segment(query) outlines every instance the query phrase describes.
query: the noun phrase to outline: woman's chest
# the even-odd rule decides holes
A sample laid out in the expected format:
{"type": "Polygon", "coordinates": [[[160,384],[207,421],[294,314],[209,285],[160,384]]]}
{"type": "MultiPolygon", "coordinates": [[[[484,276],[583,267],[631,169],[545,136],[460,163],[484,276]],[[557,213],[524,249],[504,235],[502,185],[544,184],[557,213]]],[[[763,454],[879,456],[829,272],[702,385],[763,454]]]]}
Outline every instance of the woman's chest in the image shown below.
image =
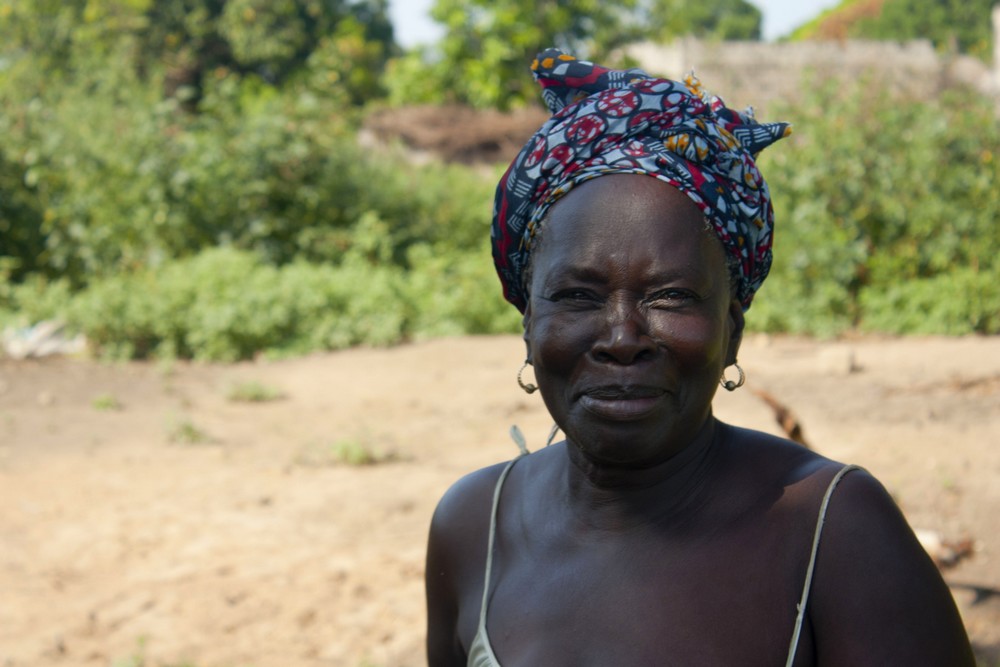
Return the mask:
{"type": "Polygon", "coordinates": [[[601,542],[570,548],[557,544],[498,550],[490,585],[487,626],[492,645],[502,665],[757,665],[783,664],[788,650],[809,551],[808,536],[750,522],[736,529],[686,536],[647,536],[630,540],[601,542]]]}

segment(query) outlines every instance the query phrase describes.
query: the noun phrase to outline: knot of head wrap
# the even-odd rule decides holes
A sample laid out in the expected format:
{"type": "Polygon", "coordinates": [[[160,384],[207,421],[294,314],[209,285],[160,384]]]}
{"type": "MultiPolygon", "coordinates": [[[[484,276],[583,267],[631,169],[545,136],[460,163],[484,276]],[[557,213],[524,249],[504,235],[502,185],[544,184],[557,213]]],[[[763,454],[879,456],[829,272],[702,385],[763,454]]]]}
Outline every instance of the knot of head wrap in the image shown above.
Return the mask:
{"type": "Polygon", "coordinates": [[[739,264],[737,296],[746,311],[771,265],[773,214],[768,188],[754,161],[760,150],[790,133],[789,123],[757,123],[750,109],[742,113],[727,108],[719,98],[706,96],[692,75],[684,83],[653,77],[639,69],[611,70],[551,49],[540,54],[531,68],[553,115],[526,144],[500,180],[496,193],[491,234],[494,261],[507,299],[523,313],[528,297],[523,279],[533,241],[552,205],[578,184],[603,175],[627,173],[644,174],[663,180],[686,194],[701,209],[726,250],[739,264]]]}

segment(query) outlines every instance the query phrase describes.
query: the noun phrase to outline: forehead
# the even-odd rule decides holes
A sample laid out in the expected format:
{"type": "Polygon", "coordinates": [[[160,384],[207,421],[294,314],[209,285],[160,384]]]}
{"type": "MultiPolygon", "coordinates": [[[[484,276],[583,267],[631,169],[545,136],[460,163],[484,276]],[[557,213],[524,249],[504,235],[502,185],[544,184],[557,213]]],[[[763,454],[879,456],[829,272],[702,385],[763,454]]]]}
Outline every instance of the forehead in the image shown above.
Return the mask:
{"type": "Polygon", "coordinates": [[[714,268],[717,260],[724,269],[721,243],[706,228],[705,218],[699,208],[684,194],[669,184],[647,175],[617,174],[600,177],[579,185],[553,205],[541,230],[541,240],[531,258],[537,272],[543,265],[550,267],[609,261],[651,264],[658,268],[678,269],[687,266],[714,268]]]}

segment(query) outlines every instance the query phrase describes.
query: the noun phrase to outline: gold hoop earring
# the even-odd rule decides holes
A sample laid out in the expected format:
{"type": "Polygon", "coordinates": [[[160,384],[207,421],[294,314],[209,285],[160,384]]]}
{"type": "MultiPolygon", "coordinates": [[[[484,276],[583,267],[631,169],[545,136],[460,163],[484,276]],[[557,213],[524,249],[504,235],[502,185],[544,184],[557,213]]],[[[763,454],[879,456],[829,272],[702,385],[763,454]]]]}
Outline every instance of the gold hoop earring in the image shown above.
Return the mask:
{"type": "Polygon", "coordinates": [[[522,390],[529,394],[534,393],[539,388],[535,385],[530,383],[526,384],[522,378],[523,371],[531,364],[526,360],[518,372],[517,377],[517,381],[522,390]]]}
{"type": "Polygon", "coordinates": [[[725,370],[723,371],[723,375],[720,379],[720,385],[728,391],[734,391],[745,383],[746,376],[743,370],[738,363],[733,363],[738,373],[738,381],[727,380],[725,377],[725,370]]]}

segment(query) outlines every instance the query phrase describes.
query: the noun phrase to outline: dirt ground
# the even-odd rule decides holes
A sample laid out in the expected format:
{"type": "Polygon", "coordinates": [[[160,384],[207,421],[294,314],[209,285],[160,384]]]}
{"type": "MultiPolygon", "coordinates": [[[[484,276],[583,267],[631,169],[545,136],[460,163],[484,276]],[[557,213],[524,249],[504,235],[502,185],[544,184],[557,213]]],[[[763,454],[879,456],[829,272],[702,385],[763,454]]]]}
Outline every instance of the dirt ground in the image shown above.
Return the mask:
{"type": "MultiPolygon", "coordinates": [[[[516,454],[506,431],[517,422],[533,449],[542,445],[551,425],[538,397],[522,394],[513,380],[524,353],[519,338],[512,336],[437,340],[381,350],[359,349],[298,359],[227,365],[106,364],[68,359],[0,362],[0,666],[294,667],[309,665],[404,667],[423,665],[422,562],[427,525],[436,499],[462,473],[516,454]],[[253,382],[284,394],[277,401],[232,401],[233,388],[253,388],[253,382]],[[367,452],[383,459],[375,465],[351,465],[342,461],[367,452]]],[[[824,343],[800,339],[751,337],[740,355],[749,377],[747,388],[717,398],[716,413],[726,421],[777,432],[771,411],[751,390],[763,388],[796,412],[813,447],[828,456],[865,465],[888,486],[915,527],[938,531],[949,539],[974,538],[975,554],[945,573],[984,665],[1000,664],[1000,338],[862,339],[824,343]]]]}

